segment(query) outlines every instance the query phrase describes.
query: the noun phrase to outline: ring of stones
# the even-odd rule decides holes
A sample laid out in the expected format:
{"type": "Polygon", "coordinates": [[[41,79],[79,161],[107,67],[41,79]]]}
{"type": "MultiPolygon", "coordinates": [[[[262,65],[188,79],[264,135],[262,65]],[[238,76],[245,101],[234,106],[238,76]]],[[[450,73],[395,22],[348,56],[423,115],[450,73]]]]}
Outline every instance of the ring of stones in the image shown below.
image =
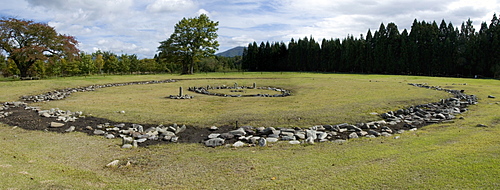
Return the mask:
{"type": "Polygon", "coordinates": [[[212,86],[208,85],[205,87],[189,87],[188,90],[196,93],[215,96],[228,97],[284,97],[289,96],[291,95],[291,91],[280,88],[272,87],[264,87],[246,86],[228,86],[224,85],[220,86],[212,86]],[[244,92],[246,88],[247,89],[255,89],[270,90],[278,92],[281,92],[278,94],[248,94],[240,95],[242,94],[233,95],[221,93],[217,93],[211,92],[209,91],[216,89],[227,89],[232,91],[230,92],[244,92]]]}

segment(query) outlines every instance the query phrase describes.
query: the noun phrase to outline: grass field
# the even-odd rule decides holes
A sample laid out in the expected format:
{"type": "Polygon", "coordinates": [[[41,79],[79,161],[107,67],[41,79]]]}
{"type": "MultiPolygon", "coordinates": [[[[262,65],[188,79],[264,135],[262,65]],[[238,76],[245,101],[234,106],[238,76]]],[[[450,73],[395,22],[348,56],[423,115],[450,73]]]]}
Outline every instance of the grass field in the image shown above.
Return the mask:
{"type": "Polygon", "coordinates": [[[452,89],[464,89],[467,94],[476,94],[480,99],[478,105],[469,107],[470,111],[462,115],[465,119],[449,124],[435,124],[414,132],[403,133],[399,139],[385,138],[352,140],[342,145],[328,142],[307,146],[278,143],[268,147],[238,148],[207,148],[199,144],[171,144],[132,149],[119,149],[120,139],[110,140],[78,133],[58,134],[39,131],[29,131],[4,125],[0,127],[0,185],[2,189],[203,189],[406,189],[500,189],[500,183],[500,145],[499,130],[500,117],[498,100],[486,98],[490,95],[500,95],[499,81],[495,80],[373,75],[353,75],[298,73],[216,73],[187,76],[170,75],[118,76],[96,76],[84,78],[63,78],[35,81],[0,82],[0,101],[12,101],[23,95],[41,93],[61,88],[120,82],[171,79],[188,79],[174,83],[117,87],[101,89],[94,92],[76,93],[66,100],[35,104],[44,108],[56,107],[89,114],[114,120],[156,124],[176,122],[204,127],[214,125],[232,125],[236,121],[244,125],[263,126],[292,126],[307,127],[317,124],[336,124],[346,122],[352,123],[380,119],[369,113],[376,112],[380,113],[411,105],[433,102],[448,97],[447,93],[412,87],[406,83],[426,83],[452,89]],[[232,85],[236,82],[240,85],[276,86],[293,91],[293,96],[281,98],[229,98],[192,94],[196,99],[188,100],[170,100],[163,97],[178,93],[178,87],[232,85]],[[109,168],[104,166],[115,159],[132,163],[129,167],[109,168]],[[486,128],[474,127],[480,123],[490,126],[486,128]],[[125,115],[115,112],[125,110],[125,115]]]}

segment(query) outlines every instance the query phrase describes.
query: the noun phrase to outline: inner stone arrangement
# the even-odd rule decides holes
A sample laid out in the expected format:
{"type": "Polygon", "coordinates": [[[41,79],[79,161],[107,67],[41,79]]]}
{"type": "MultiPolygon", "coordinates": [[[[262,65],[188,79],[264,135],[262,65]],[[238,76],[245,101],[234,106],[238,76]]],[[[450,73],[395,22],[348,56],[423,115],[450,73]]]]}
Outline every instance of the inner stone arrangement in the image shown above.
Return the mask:
{"type": "Polygon", "coordinates": [[[254,84],[253,82],[253,86],[240,86],[236,83],[235,82],[234,86],[229,86],[225,85],[219,86],[212,86],[208,85],[205,87],[189,87],[188,90],[196,93],[215,96],[228,97],[284,97],[289,96],[291,95],[291,91],[280,88],[267,86],[265,87],[257,87],[255,82],[254,84]],[[246,94],[247,90],[255,90],[253,89],[268,90],[278,92],[278,94],[259,93],[257,94],[246,94]],[[231,94],[212,92],[210,92],[214,90],[230,90],[230,92],[237,93],[243,93],[241,94],[231,94]]]}

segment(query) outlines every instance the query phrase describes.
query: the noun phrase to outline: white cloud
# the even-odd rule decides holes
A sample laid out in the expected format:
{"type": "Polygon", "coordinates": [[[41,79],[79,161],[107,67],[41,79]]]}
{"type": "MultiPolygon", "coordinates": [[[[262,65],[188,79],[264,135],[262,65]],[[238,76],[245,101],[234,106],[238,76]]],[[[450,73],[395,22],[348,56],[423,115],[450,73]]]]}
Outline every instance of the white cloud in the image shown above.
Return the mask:
{"type": "Polygon", "coordinates": [[[440,22],[443,18],[457,26],[469,18],[473,20],[477,31],[482,21],[489,23],[495,11],[500,11],[500,2],[496,0],[484,0],[480,2],[473,0],[451,0],[447,1],[425,0],[334,0],[230,0],[213,0],[209,1],[193,0],[14,0],[0,0],[0,17],[13,17],[44,22],[56,28],[57,32],[75,36],[81,42],[79,48],[87,52],[92,52],[98,49],[118,53],[136,54],[141,57],[154,57],[159,42],[168,38],[173,30],[175,24],[184,17],[188,18],[197,16],[202,13],[207,14],[211,20],[219,21],[219,42],[221,51],[241,45],[245,46],[254,41],[258,43],[262,41],[281,41],[286,42],[293,38],[300,38],[312,36],[317,40],[324,38],[345,38],[349,33],[357,37],[361,34],[365,35],[368,29],[377,30],[382,22],[386,24],[390,22],[395,22],[400,30],[405,28],[409,29],[414,19],[440,22]]]}
{"type": "Polygon", "coordinates": [[[190,0],[156,0],[155,2],[147,6],[147,10],[151,12],[174,12],[181,11],[194,7],[194,2],[190,0]]]}

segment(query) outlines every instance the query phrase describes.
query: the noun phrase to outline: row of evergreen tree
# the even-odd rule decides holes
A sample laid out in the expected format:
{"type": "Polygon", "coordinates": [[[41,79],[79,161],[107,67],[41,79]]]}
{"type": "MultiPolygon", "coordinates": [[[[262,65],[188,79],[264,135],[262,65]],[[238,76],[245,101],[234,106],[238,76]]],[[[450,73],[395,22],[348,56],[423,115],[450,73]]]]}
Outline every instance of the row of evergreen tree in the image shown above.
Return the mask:
{"type": "Polygon", "coordinates": [[[470,19],[462,24],[460,28],[455,28],[452,23],[446,23],[444,19],[439,25],[435,22],[414,21],[409,32],[405,29],[400,33],[396,24],[390,23],[386,26],[382,23],[379,29],[372,34],[370,29],[365,36],[361,35],[358,39],[351,35],[343,39],[323,39],[320,44],[313,37],[296,40],[292,39],[288,45],[282,42],[266,43],[262,42],[259,46],[255,41],[247,46],[243,54],[242,61],[242,69],[250,71],[302,71],[367,73],[442,76],[467,77],[475,76],[490,77],[500,77],[500,22],[495,13],[490,24],[483,22],[480,29],[476,31],[470,19]]]}

